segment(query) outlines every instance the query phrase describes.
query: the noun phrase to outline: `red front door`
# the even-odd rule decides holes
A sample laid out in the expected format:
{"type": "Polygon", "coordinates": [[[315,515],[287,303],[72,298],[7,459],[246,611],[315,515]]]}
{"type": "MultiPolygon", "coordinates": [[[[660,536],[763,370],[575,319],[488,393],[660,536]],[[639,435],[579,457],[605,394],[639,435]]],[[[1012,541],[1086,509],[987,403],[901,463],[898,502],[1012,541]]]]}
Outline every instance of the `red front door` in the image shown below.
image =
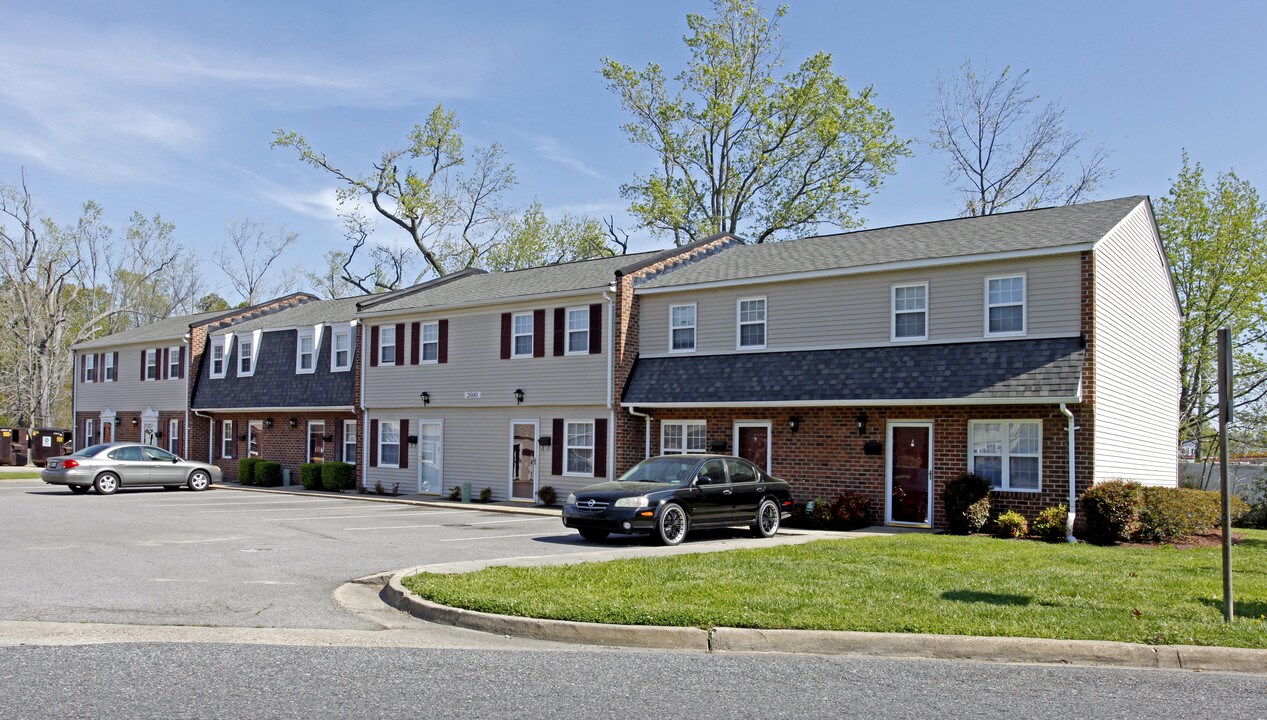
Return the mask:
{"type": "Polygon", "coordinates": [[[736,455],[748,460],[761,469],[768,471],[769,465],[769,427],[762,425],[740,425],[737,430],[737,438],[736,455]]]}

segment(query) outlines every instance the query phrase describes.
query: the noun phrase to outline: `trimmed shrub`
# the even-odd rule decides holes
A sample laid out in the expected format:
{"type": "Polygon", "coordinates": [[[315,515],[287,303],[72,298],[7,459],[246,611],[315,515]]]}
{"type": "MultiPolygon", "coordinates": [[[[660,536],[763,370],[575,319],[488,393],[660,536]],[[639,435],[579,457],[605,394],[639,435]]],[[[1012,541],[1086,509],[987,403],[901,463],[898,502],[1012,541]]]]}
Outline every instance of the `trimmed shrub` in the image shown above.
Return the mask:
{"type": "Polygon", "coordinates": [[[1023,537],[1028,534],[1029,528],[1028,523],[1025,517],[1019,513],[1014,511],[1008,511],[999,515],[995,521],[998,536],[1006,538],[1018,538],[1023,537]]]}
{"type": "MultiPolygon", "coordinates": [[[[1143,487],[1142,492],[1142,502],[1138,513],[1139,527],[1136,535],[1139,539],[1161,542],[1170,542],[1182,537],[1210,532],[1220,528],[1222,516],[1221,498],[1218,492],[1184,488],[1160,487],[1143,487]]],[[[1249,506],[1233,495],[1231,506],[1232,521],[1236,522],[1251,510],[1249,506]]]]}
{"type": "Polygon", "coordinates": [[[448,495],[448,499],[452,501],[461,501],[462,490],[461,486],[455,484],[451,489],[448,495]]]}
{"type": "MultiPolygon", "coordinates": [[[[956,534],[966,534],[975,530],[971,528],[967,515],[968,508],[983,500],[988,500],[992,487],[989,481],[973,473],[965,473],[947,482],[942,491],[941,496],[949,532],[956,534]]],[[[981,529],[979,524],[975,529],[981,529]]]]}
{"type": "MultiPolygon", "coordinates": [[[[548,485],[540,487],[537,493],[538,497],[542,504],[549,506],[555,505],[557,498],[557,493],[553,486],[548,485]]],[[[459,498],[460,496],[460,489],[459,491],[459,498]]]]}
{"type": "Polygon", "coordinates": [[[264,461],[260,458],[256,457],[244,458],[239,461],[238,466],[238,480],[241,485],[251,485],[255,484],[254,473],[255,466],[264,461]]]}
{"type": "Polygon", "coordinates": [[[1135,536],[1139,529],[1139,512],[1143,500],[1142,487],[1139,483],[1116,480],[1094,484],[1081,497],[1083,513],[1086,523],[1088,540],[1104,543],[1114,543],[1128,540],[1135,536]]]}
{"type": "Polygon", "coordinates": [[[491,487],[486,487],[480,491],[479,496],[479,502],[483,503],[487,503],[492,502],[493,496],[493,492],[491,487]]]}
{"type": "Polygon", "coordinates": [[[355,468],[352,464],[340,462],[327,462],[321,464],[321,483],[326,491],[338,491],[354,489],[356,487],[355,468]]]}
{"type": "Polygon", "coordinates": [[[269,461],[261,461],[254,467],[253,474],[254,484],[269,487],[281,486],[282,482],[282,469],[280,463],[269,461]]]}
{"type": "Polygon", "coordinates": [[[963,517],[967,533],[971,533],[980,532],[986,525],[989,521],[990,511],[990,499],[987,497],[981,499],[967,507],[964,511],[963,517]]]}
{"type": "Polygon", "coordinates": [[[870,499],[865,495],[857,491],[845,490],[830,507],[830,525],[832,529],[843,530],[855,530],[872,525],[870,499]]]}
{"type": "Polygon", "coordinates": [[[1068,514],[1068,508],[1064,503],[1045,509],[1036,517],[1030,528],[1034,535],[1044,539],[1053,540],[1063,539],[1066,534],[1066,526],[1068,514]]]}
{"type": "Polygon", "coordinates": [[[815,498],[805,503],[795,505],[794,518],[797,526],[813,529],[824,529],[830,526],[833,518],[832,511],[832,504],[824,498],[815,498]]]}
{"type": "Polygon", "coordinates": [[[299,466],[299,477],[301,485],[306,489],[311,490],[315,490],[324,489],[322,478],[322,463],[306,463],[299,466]]]}

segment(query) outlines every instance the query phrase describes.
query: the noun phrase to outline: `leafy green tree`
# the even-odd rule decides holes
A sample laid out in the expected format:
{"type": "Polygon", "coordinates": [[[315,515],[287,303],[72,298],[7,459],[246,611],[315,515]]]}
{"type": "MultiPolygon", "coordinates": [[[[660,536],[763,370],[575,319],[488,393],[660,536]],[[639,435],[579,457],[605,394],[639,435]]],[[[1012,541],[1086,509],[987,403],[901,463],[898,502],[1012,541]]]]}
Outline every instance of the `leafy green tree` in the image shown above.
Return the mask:
{"type": "Polygon", "coordinates": [[[815,52],[792,71],[778,78],[784,59],[779,22],[788,9],[780,5],[770,19],[750,0],[714,0],[714,16],[687,15],[690,34],[683,39],[691,56],[684,69],[669,79],[659,64],[649,63],[642,71],[607,57],[602,61],[602,76],[633,119],[623,127],[631,143],[647,147],[657,155],[654,170],[621,187],[622,196],[631,202],[630,212],[655,234],[668,235],[679,245],[715,233],[742,234],[757,243],[805,234],[824,224],[844,229],[862,224],[858,212],[894,169],[898,157],[909,155],[908,142],[895,135],[893,115],[875,105],[872,86],[855,93],[834,70],[831,54],[815,52]]]}
{"type": "Polygon", "coordinates": [[[216,292],[211,292],[198,299],[194,304],[195,311],[200,313],[225,311],[231,308],[229,303],[216,292]]]}
{"type": "Polygon", "coordinates": [[[1166,196],[1157,201],[1156,216],[1178,292],[1183,319],[1181,331],[1181,440],[1208,438],[1216,423],[1217,372],[1216,335],[1219,327],[1231,328],[1236,376],[1233,401],[1237,408],[1253,408],[1267,396],[1267,233],[1267,210],[1254,187],[1231,171],[1220,173],[1211,185],[1200,164],[1192,165],[1185,151],[1181,170],[1166,196]]]}
{"type": "Polygon", "coordinates": [[[607,230],[601,221],[587,216],[574,216],[566,213],[557,221],[552,222],[543,210],[540,201],[534,201],[521,216],[509,221],[506,230],[506,240],[493,247],[480,263],[480,267],[492,271],[504,271],[614,255],[617,251],[608,245],[609,238],[607,230]]]}

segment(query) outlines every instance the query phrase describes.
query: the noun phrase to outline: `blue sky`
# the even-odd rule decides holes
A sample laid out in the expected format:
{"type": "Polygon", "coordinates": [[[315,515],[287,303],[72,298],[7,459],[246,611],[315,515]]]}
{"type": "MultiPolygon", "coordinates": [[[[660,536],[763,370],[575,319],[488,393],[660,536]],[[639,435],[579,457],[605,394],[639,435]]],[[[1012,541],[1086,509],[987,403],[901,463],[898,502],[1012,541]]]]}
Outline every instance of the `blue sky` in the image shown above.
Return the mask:
{"type": "MultiPolygon", "coordinates": [[[[514,201],[540,200],[548,210],[624,216],[618,186],[653,162],[646,151],[628,144],[619,128],[626,118],[597,73],[604,55],[638,66],[653,60],[674,71],[684,62],[685,12],[709,12],[708,2],[331,2],[146,2],[20,3],[10,0],[0,15],[0,182],[14,183],[22,167],[44,213],[67,223],[86,199],[102,202],[116,228],[134,211],[162,214],[205,259],[224,238],[228,220],[249,217],[283,223],[302,235],[288,262],[313,265],[324,251],[342,245],[330,178],[298,162],[291,151],[269,148],[274,129],[296,130],[345,168],[366,168],[383,149],[402,143],[408,130],[439,100],[458,113],[468,144],[503,143],[520,179],[514,201]]],[[[927,140],[934,79],[970,57],[978,66],[1030,68],[1032,91],[1064,103],[1069,124],[1109,149],[1115,174],[1097,196],[1164,195],[1186,149],[1211,172],[1231,168],[1260,188],[1267,188],[1267,145],[1264,141],[1267,6],[1256,2],[831,2],[792,0],[783,25],[789,66],[820,49],[828,51],[853,88],[872,84],[904,137],[927,140]]],[[[953,217],[961,205],[944,177],[945,159],[919,143],[863,213],[869,227],[953,217]]],[[[637,250],[664,244],[642,235],[637,250]]],[[[399,240],[385,227],[376,237],[399,240]]],[[[207,279],[223,284],[213,268],[207,279]]]]}

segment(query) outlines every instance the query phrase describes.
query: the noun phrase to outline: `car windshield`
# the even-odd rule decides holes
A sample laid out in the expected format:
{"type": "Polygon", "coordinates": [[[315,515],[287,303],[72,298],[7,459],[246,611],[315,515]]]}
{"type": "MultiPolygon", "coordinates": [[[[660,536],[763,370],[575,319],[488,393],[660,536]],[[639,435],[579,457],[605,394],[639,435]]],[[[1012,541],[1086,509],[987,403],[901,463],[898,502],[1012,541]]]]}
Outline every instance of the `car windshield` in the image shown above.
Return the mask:
{"type": "Polygon", "coordinates": [[[641,482],[671,484],[683,484],[693,480],[693,472],[700,459],[696,457],[660,457],[646,460],[638,464],[619,477],[618,482],[641,482]]]}
{"type": "Polygon", "coordinates": [[[93,457],[107,449],[111,446],[109,443],[89,446],[73,453],[71,457],[93,457]]]}

